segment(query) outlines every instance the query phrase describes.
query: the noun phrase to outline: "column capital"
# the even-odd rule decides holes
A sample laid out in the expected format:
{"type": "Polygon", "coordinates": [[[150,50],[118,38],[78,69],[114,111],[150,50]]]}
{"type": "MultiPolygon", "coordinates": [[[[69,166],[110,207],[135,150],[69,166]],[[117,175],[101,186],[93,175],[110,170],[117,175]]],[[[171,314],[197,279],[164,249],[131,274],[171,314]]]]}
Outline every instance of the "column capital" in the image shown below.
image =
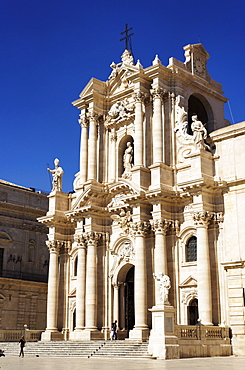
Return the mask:
{"type": "Polygon", "coordinates": [[[89,122],[88,118],[85,116],[81,114],[79,115],[80,117],[80,119],[78,119],[78,122],[82,128],[88,128],[89,122]]]}
{"type": "Polygon", "coordinates": [[[146,97],[146,94],[144,92],[140,91],[135,91],[133,94],[134,99],[136,103],[138,102],[143,103],[146,97]]]}
{"type": "Polygon", "coordinates": [[[155,87],[151,89],[150,92],[153,99],[153,100],[157,99],[161,99],[163,101],[166,94],[166,90],[163,89],[159,87],[155,87]]]}
{"type": "Polygon", "coordinates": [[[152,230],[156,233],[160,234],[159,233],[166,235],[169,228],[172,224],[172,220],[160,219],[158,220],[152,220],[150,221],[152,230]]]}
{"type": "Polygon", "coordinates": [[[131,230],[135,237],[136,236],[145,236],[149,230],[150,228],[150,224],[149,222],[137,221],[139,222],[131,223],[131,230]]]}
{"type": "Polygon", "coordinates": [[[93,111],[91,111],[87,113],[87,117],[89,120],[90,123],[91,121],[94,122],[98,123],[99,116],[97,112],[96,114],[96,112],[92,110],[93,111]]]}
{"type": "Polygon", "coordinates": [[[83,236],[85,236],[87,245],[94,245],[96,246],[98,242],[101,237],[101,233],[95,232],[88,232],[83,236]]]}
{"type": "Polygon", "coordinates": [[[205,211],[198,211],[200,212],[196,212],[193,214],[193,218],[195,226],[200,227],[208,227],[209,224],[212,218],[213,214],[211,212],[205,211]]]}
{"type": "Polygon", "coordinates": [[[117,140],[117,136],[115,132],[111,132],[110,135],[110,139],[113,143],[114,142],[117,140]]]}
{"type": "Polygon", "coordinates": [[[77,244],[78,248],[82,248],[86,247],[86,239],[84,235],[75,235],[74,240],[77,244]]]}
{"type": "Polygon", "coordinates": [[[60,249],[64,246],[65,242],[61,241],[56,241],[58,240],[48,241],[50,240],[46,241],[46,245],[48,248],[50,253],[59,253],[60,249]]]}

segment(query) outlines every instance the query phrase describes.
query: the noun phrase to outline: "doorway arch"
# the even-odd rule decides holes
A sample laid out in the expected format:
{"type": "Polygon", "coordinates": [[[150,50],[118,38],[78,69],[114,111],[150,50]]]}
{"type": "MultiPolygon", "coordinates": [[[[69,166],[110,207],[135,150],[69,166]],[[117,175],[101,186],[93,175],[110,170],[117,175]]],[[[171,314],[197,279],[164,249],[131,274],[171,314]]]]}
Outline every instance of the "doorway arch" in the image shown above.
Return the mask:
{"type": "Polygon", "coordinates": [[[124,296],[125,302],[125,328],[127,331],[127,336],[129,333],[129,331],[133,329],[135,324],[135,315],[134,294],[134,284],[135,268],[133,265],[129,270],[126,276],[125,283],[125,298],[124,296]]]}
{"type": "Polygon", "coordinates": [[[198,322],[198,316],[199,318],[198,309],[198,300],[199,299],[195,298],[191,300],[187,308],[188,320],[188,325],[196,325],[198,322]]]}

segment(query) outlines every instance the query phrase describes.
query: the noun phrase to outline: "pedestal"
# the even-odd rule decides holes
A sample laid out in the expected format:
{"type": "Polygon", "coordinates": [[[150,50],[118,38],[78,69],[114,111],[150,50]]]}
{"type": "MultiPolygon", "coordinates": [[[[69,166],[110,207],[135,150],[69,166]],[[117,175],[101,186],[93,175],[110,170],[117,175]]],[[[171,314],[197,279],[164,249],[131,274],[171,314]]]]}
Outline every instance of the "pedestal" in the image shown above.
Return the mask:
{"type": "Polygon", "coordinates": [[[47,330],[41,334],[41,341],[55,341],[64,340],[64,336],[63,333],[62,333],[58,331],[49,331],[47,330]]]}
{"type": "Polygon", "coordinates": [[[175,315],[176,311],[174,307],[169,305],[158,305],[148,310],[152,312],[152,329],[150,333],[148,351],[154,357],[162,359],[180,358],[178,340],[175,334],[174,328],[175,324],[175,315]]]}

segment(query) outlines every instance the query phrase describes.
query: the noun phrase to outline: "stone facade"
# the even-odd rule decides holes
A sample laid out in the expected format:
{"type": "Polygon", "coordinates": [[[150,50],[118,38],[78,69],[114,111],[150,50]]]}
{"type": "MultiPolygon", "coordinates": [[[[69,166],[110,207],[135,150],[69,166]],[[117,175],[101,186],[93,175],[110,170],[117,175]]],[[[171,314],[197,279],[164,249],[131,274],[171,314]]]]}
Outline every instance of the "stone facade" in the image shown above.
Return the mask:
{"type": "Polygon", "coordinates": [[[0,180],[0,287],[0,329],[23,329],[24,324],[31,330],[44,329],[46,325],[47,280],[49,254],[46,247],[47,234],[48,230],[45,226],[38,223],[37,218],[46,214],[48,207],[48,200],[47,195],[36,192],[35,189],[22,187],[2,180],[0,180]]]}
{"type": "Polygon", "coordinates": [[[242,243],[244,230],[242,222],[245,197],[244,191],[245,171],[242,158],[245,144],[245,122],[232,126],[224,118],[223,110],[226,99],[223,95],[222,86],[211,78],[207,69],[208,53],[201,44],[184,46],[185,63],[170,57],[168,66],[163,66],[157,55],[149,68],[143,68],[139,60],[135,65],[128,49],[123,53],[121,63],[111,63],[112,73],[105,82],[92,78],[73,105],[80,110],[79,122],[81,126],[80,169],[74,181],[74,193],[66,194],[56,188],[49,194],[49,212],[39,221],[49,227],[50,272],[48,294],[47,328],[43,336],[43,340],[65,337],[75,340],[107,338],[111,322],[118,320],[118,337],[134,340],[144,340],[149,338],[153,313],[156,320],[160,317],[167,323],[182,325],[229,325],[232,329],[233,337],[244,337],[244,272],[245,250],[242,243]],[[164,312],[168,312],[170,316],[164,317],[164,312]]]}

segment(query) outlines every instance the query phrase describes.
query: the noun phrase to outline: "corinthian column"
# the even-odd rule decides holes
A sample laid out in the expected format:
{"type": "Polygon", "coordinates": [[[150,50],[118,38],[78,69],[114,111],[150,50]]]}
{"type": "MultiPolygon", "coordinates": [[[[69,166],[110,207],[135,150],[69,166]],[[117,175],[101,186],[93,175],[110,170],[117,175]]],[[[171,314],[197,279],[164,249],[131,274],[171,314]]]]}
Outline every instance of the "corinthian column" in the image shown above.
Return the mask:
{"type": "Polygon", "coordinates": [[[113,283],[114,292],[114,296],[113,313],[113,321],[117,320],[118,326],[118,328],[120,324],[119,323],[119,291],[120,285],[115,283],[114,285],[113,283]]]}
{"type": "Polygon", "coordinates": [[[151,90],[151,93],[153,97],[153,131],[152,129],[153,135],[153,163],[157,163],[162,162],[164,161],[163,154],[164,136],[163,133],[163,123],[162,110],[163,90],[160,88],[155,88],[151,90]]]}
{"type": "Polygon", "coordinates": [[[96,289],[97,283],[96,276],[97,278],[96,251],[97,243],[99,239],[100,235],[96,233],[91,232],[86,235],[87,241],[87,257],[86,280],[86,309],[85,322],[87,330],[97,330],[97,299],[96,295],[97,293],[96,289]]]}
{"type": "MultiPolygon", "coordinates": [[[[154,274],[157,278],[161,272],[165,275],[168,275],[167,257],[166,240],[166,234],[169,227],[171,223],[171,221],[165,220],[156,220],[152,222],[152,228],[155,233],[155,238],[154,261],[154,274]]],[[[155,304],[158,305],[162,303],[160,297],[161,296],[160,291],[160,285],[155,281],[155,304]]]]}
{"type": "Polygon", "coordinates": [[[198,289],[198,302],[199,318],[203,325],[212,325],[212,294],[211,283],[210,260],[209,252],[208,233],[208,225],[211,219],[211,214],[207,212],[203,211],[199,212],[193,214],[194,222],[196,227],[197,237],[197,267],[198,289]]]}
{"type": "Polygon", "coordinates": [[[87,118],[81,118],[79,121],[81,128],[81,133],[80,152],[80,182],[83,183],[87,181],[87,176],[88,156],[88,122],[87,118]]]}
{"type": "Polygon", "coordinates": [[[115,181],[116,177],[116,138],[117,140],[116,132],[115,128],[112,128],[112,131],[110,137],[111,143],[111,147],[110,156],[111,154],[110,161],[110,179],[111,181],[115,181]]]}
{"type": "Polygon", "coordinates": [[[90,132],[89,135],[89,157],[88,176],[88,180],[96,180],[97,176],[97,114],[93,113],[89,113],[90,132]]]}
{"type": "Polygon", "coordinates": [[[59,251],[62,245],[62,242],[56,241],[47,241],[46,243],[50,253],[49,266],[48,290],[47,305],[47,326],[46,331],[57,331],[57,325],[58,303],[58,261],[59,251]]]}
{"type": "Polygon", "coordinates": [[[134,151],[134,162],[135,166],[143,166],[144,149],[143,144],[144,144],[143,135],[143,102],[145,97],[144,93],[139,91],[134,94],[135,102],[135,130],[134,151]]]}
{"type": "Polygon", "coordinates": [[[77,276],[76,298],[76,326],[75,330],[80,330],[84,329],[85,325],[85,290],[86,272],[85,267],[86,269],[86,247],[84,238],[82,238],[78,240],[78,255],[77,276]]]}
{"type": "Polygon", "coordinates": [[[147,281],[146,260],[146,256],[145,235],[149,227],[148,223],[144,222],[135,222],[132,226],[135,238],[135,279],[134,283],[135,285],[134,289],[135,293],[135,325],[133,330],[129,334],[129,338],[142,340],[148,338],[149,332],[147,324],[147,309],[148,311],[147,302],[147,281]]]}

